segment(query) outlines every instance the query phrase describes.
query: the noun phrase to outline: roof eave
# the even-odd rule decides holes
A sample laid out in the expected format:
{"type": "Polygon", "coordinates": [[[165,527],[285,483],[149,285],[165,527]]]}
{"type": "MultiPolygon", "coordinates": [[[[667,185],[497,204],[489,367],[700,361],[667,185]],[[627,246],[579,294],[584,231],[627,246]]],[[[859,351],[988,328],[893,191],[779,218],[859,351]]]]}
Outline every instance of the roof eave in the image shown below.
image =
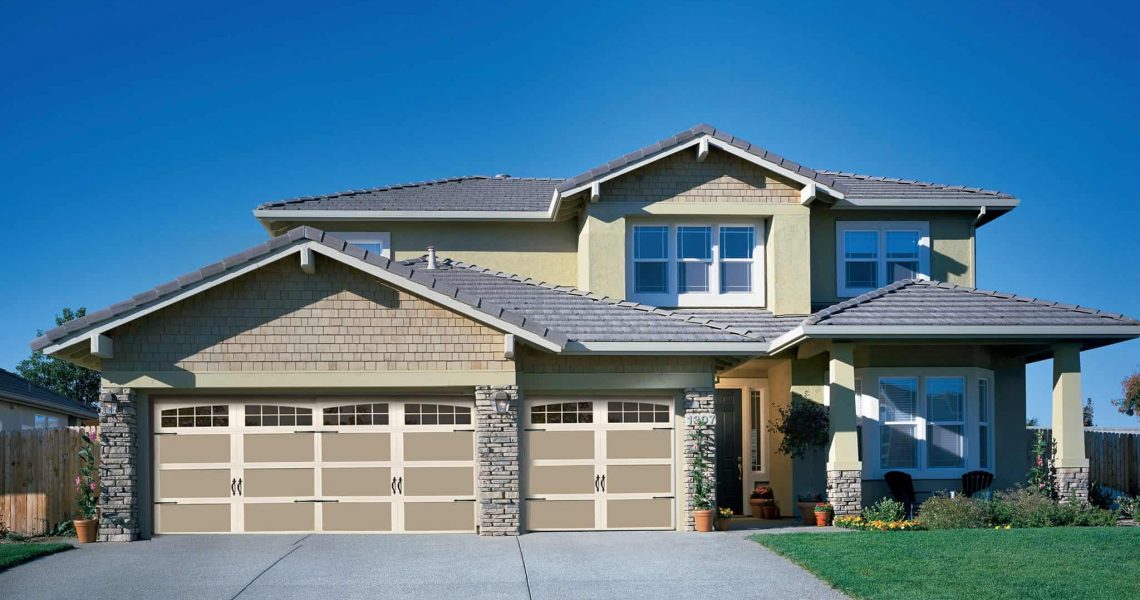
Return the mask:
{"type": "Polygon", "coordinates": [[[332,221],[551,221],[554,203],[548,211],[395,211],[371,210],[303,210],[255,209],[253,213],[255,218],[264,223],[287,221],[304,221],[309,222],[332,221]]]}
{"type": "Polygon", "coordinates": [[[561,354],[568,355],[643,355],[650,356],[673,355],[744,356],[754,357],[768,354],[771,345],[767,342],[749,341],[709,341],[663,342],[570,341],[561,354]]]}

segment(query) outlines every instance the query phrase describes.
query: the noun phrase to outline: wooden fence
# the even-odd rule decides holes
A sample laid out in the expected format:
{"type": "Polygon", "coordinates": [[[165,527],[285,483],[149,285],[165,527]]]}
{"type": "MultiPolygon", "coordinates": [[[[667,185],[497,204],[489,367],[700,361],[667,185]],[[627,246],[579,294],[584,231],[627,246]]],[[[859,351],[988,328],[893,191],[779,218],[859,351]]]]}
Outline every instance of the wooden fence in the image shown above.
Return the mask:
{"type": "Polygon", "coordinates": [[[29,535],[49,534],[60,523],[71,519],[78,515],[77,494],[74,480],[79,473],[80,463],[78,453],[84,443],[81,436],[98,432],[97,427],[74,427],[70,428],[4,432],[0,434],[0,528],[29,535]]]}
{"type": "MultiPolygon", "coordinates": [[[[1130,430],[1123,431],[1106,428],[1085,428],[1085,453],[1090,462],[1090,479],[1098,484],[1132,495],[1140,495],[1140,431],[1130,430]]],[[[1034,461],[1033,448],[1036,431],[1042,430],[1050,437],[1053,432],[1048,428],[1027,428],[1027,469],[1032,467],[1034,461]]]]}

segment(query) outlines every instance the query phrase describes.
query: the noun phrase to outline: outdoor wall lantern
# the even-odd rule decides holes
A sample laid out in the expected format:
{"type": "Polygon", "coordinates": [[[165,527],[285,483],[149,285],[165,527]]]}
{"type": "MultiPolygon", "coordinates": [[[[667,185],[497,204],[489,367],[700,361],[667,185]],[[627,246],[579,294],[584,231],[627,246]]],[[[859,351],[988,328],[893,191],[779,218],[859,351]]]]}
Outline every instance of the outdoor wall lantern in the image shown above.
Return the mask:
{"type": "Polygon", "coordinates": [[[510,405],[510,395],[504,391],[498,391],[494,393],[492,398],[494,402],[495,412],[497,414],[506,414],[510,413],[511,406],[510,405]]]}

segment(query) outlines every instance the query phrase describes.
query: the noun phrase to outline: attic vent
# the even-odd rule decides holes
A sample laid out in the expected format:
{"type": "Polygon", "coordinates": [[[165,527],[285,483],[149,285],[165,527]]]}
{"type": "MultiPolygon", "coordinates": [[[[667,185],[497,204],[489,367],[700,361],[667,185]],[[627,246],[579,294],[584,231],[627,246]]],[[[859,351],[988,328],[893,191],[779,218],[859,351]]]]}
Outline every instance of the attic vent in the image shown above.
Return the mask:
{"type": "Polygon", "coordinates": [[[495,179],[504,179],[512,177],[508,174],[504,173],[500,173],[495,175],[494,176],[495,179]]]}

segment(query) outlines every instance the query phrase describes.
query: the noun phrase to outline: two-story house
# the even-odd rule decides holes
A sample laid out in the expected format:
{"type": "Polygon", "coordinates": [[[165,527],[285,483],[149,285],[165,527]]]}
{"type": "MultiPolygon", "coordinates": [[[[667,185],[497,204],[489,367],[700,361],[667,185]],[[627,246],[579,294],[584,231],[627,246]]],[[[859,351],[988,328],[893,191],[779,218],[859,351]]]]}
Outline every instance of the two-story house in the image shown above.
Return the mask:
{"type": "Polygon", "coordinates": [[[465,177],[265,203],[253,211],[271,240],[47,332],[32,347],[103,371],[102,540],[122,540],[179,532],[471,532],[506,535],[535,530],[692,529],[691,429],[706,426],[714,435],[717,503],[741,512],[755,483],[770,484],[787,515],[797,494],[826,493],[841,515],[886,495],[885,472],[907,472],[921,492],[957,488],[964,472],[986,470],[1002,488],[1025,478],[1025,365],[1052,357],[1054,366],[1053,421],[1063,496],[1087,494],[1080,391],[1080,351],[1140,336],[1140,323],[1118,314],[975,288],[975,231],[1018,206],[1015,197],[994,191],[811,169],[702,124],[571,178],[465,177]],[[814,456],[793,460],[776,451],[782,441],[767,425],[795,401],[824,404],[829,410],[829,443],[814,456]]]}

